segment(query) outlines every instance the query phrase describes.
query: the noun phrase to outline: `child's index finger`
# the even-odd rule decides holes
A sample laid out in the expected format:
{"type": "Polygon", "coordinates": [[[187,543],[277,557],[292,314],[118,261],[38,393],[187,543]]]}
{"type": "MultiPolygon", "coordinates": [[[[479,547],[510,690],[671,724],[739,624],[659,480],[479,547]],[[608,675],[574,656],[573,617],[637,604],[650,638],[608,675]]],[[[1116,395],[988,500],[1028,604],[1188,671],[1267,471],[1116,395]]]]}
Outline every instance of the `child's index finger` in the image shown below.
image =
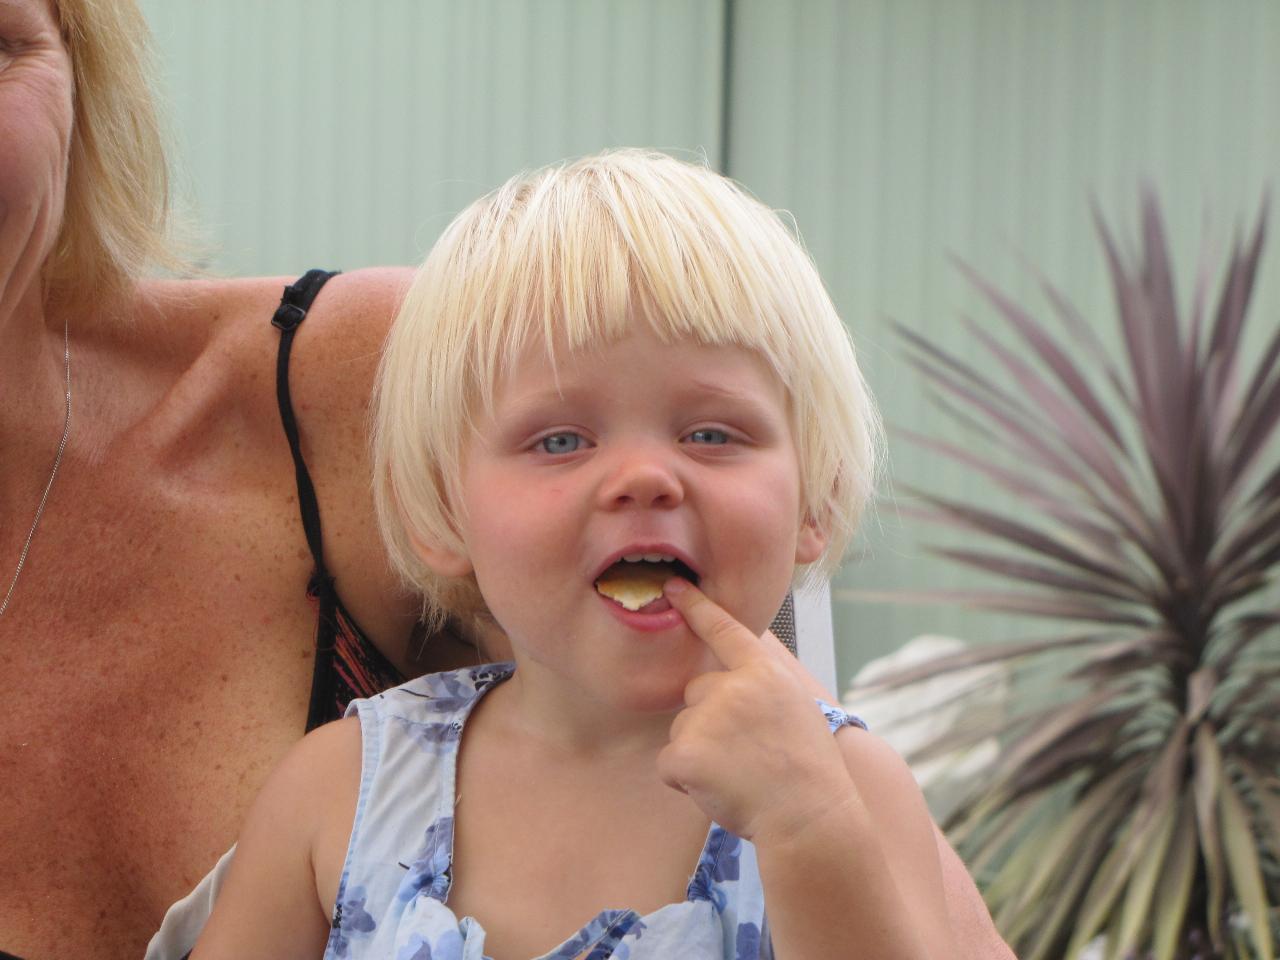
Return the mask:
{"type": "Polygon", "coordinates": [[[726,668],[732,670],[752,660],[765,655],[757,638],[744,626],[692,584],[682,578],[673,578],[666,581],[663,588],[668,601],[681,613],[691,630],[710,647],[715,655],[726,668]]]}

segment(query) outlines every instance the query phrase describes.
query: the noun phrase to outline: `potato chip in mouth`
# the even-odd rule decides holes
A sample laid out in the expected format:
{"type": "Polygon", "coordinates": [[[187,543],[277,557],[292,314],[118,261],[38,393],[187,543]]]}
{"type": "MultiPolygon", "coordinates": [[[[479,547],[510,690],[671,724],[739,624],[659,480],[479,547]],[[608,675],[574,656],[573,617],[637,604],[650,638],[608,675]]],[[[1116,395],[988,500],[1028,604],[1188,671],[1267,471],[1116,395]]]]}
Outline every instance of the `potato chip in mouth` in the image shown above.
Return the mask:
{"type": "Polygon", "coordinates": [[[696,577],[687,566],[679,562],[619,561],[605,570],[597,580],[595,585],[598,592],[631,611],[638,611],[648,604],[663,597],[662,587],[665,582],[675,576],[685,577],[696,583],[696,577]]]}

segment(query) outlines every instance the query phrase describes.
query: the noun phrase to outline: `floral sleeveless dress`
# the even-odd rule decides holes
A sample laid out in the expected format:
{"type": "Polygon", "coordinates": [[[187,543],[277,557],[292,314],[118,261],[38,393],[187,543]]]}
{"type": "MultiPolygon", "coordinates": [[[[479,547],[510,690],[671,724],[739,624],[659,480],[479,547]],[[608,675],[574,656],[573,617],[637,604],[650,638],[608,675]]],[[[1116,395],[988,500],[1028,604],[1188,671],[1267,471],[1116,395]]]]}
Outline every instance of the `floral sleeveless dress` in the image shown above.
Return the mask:
{"type": "MultiPolygon", "coordinates": [[[[495,664],[418,678],[372,698],[352,702],[346,715],[358,714],[362,725],[363,763],[359,799],[326,951],[325,960],[484,960],[485,929],[472,917],[457,918],[447,905],[452,854],[457,755],[465,720],[481,695],[514,673],[512,664],[495,664]]],[[[606,909],[539,960],[672,960],[758,960],[772,955],[753,845],[712,824],[684,899],[642,916],[630,909],[606,909]]],[[[861,721],[835,707],[821,704],[833,732],[845,724],[863,725],[861,721]]]]}

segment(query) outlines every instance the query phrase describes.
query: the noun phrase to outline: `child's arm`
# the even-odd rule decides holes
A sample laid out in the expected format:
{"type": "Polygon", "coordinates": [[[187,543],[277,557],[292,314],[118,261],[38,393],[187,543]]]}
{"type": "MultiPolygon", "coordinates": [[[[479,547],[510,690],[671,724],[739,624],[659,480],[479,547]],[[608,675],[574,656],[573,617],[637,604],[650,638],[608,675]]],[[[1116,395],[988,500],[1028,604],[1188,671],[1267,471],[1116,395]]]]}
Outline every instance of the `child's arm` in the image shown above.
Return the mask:
{"type": "MultiPolygon", "coordinates": [[[[990,914],[966,866],[935,822],[933,832],[940,868],[951,937],[953,960],[1017,960],[996,929],[990,914]]],[[[798,678],[812,697],[837,704],[838,698],[815,679],[775,636],[766,632],[764,647],[775,659],[798,678]]]]}
{"type": "Polygon", "coordinates": [[[765,650],[762,641],[691,586],[673,590],[668,586],[669,599],[728,669],[695,678],[686,690],[686,707],[672,725],[671,742],[658,759],[665,781],[689,794],[711,818],[756,845],[775,955],[781,960],[852,954],[873,960],[931,960],[950,956],[955,946],[950,935],[933,828],[923,798],[908,769],[887,745],[864,731],[848,730],[833,738],[804,685],[765,650]]]}
{"type": "Polygon", "coordinates": [[[848,729],[837,737],[852,785],[844,798],[829,798],[827,809],[797,828],[773,835],[758,835],[755,841],[777,958],[837,956],[856,950],[858,957],[950,958],[959,950],[948,928],[940,867],[927,809],[908,768],[887,744],[864,731],[848,729]]]}
{"type": "Polygon", "coordinates": [[[325,725],[304,737],[286,756],[269,777],[247,815],[225,885],[220,892],[211,917],[191,955],[191,960],[217,960],[221,958],[276,960],[316,960],[323,954],[329,933],[328,905],[317,890],[331,885],[341,868],[332,851],[345,849],[345,843],[332,843],[334,837],[348,837],[353,822],[361,768],[361,739],[358,719],[352,718],[325,725]]]}

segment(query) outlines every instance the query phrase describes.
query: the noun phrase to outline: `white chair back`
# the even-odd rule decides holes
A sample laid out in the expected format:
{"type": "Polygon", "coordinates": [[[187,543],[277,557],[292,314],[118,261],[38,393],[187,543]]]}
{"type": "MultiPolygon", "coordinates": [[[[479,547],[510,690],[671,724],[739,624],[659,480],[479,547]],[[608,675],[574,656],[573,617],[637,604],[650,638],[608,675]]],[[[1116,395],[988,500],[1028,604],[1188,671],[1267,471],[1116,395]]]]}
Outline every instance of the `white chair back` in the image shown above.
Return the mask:
{"type": "Polygon", "coordinates": [[[817,585],[802,588],[790,594],[771,626],[772,630],[791,651],[796,654],[807,669],[833,696],[840,696],[837,684],[833,626],[829,583],[824,581],[817,585]]]}

